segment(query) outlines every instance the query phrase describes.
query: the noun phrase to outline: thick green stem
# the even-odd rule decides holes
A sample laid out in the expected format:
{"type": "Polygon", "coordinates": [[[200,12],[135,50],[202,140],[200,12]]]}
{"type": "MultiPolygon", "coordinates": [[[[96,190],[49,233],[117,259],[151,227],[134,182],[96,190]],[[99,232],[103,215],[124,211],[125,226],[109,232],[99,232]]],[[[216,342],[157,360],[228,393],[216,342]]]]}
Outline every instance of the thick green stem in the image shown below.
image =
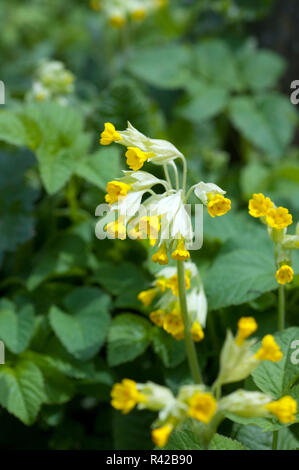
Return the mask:
{"type": "Polygon", "coordinates": [[[278,289],[278,330],[281,331],[284,329],[285,325],[285,287],[282,285],[280,285],[278,289]]]}
{"type": "Polygon", "coordinates": [[[196,351],[194,343],[191,334],[189,321],[187,308],[186,293],[185,278],[184,265],[184,261],[177,260],[178,281],[179,295],[180,307],[182,318],[184,325],[184,331],[186,350],[189,364],[192,375],[194,382],[198,384],[201,383],[201,375],[199,365],[197,359],[196,351]]]}
{"type": "Polygon", "coordinates": [[[273,434],[272,446],[272,450],[277,450],[278,442],[278,431],[274,431],[273,434]]]}

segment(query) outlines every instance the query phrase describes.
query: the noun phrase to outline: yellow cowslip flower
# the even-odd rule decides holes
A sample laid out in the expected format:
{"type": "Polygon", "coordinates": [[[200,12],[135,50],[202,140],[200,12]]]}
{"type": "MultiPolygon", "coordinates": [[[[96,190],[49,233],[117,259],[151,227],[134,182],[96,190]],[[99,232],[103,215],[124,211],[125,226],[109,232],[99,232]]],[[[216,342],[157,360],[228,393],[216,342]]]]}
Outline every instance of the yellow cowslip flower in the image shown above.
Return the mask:
{"type": "Polygon", "coordinates": [[[159,217],[157,216],[148,217],[150,216],[145,216],[140,218],[139,223],[139,228],[141,232],[146,233],[150,240],[157,239],[161,227],[159,219],[159,217]]]}
{"type": "Polygon", "coordinates": [[[164,330],[170,334],[178,340],[183,339],[184,335],[184,326],[181,315],[173,312],[171,312],[164,316],[163,321],[163,326],[164,330]]]}
{"type": "Polygon", "coordinates": [[[128,232],[130,237],[135,240],[141,240],[142,238],[142,232],[139,231],[138,226],[135,227],[128,232]]]}
{"type": "Polygon", "coordinates": [[[274,208],[269,210],[266,217],[266,221],[268,225],[272,228],[279,229],[283,229],[292,224],[293,220],[292,221],[292,216],[289,212],[288,209],[281,207],[277,207],[279,208],[274,208]]]}
{"type": "Polygon", "coordinates": [[[238,324],[238,333],[236,339],[236,345],[241,346],[246,338],[256,331],[258,326],[255,319],[252,317],[243,317],[239,319],[238,324]]]}
{"type": "Polygon", "coordinates": [[[127,193],[131,190],[131,185],[118,181],[112,181],[107,184],[106,189],[107,195],[106,193],[105,199],[107,203],[112,204],[116,202],[121,197],[126,197],[127,193]]]}
{"type": "Polygon", "coordinates": [[[197,321],[195,321],[192,326],[191,329],[191,331],[192,337],[195,342],[197,342],[201,341],[204,337],[204,333],[202,328],[199,322],[197,321]]]}
{"type": "Polygon", "coordinates": [[[127,160],[126,160],[128,165],[132,170],[136,171],[140,169],[148,158],[149,158],[150,154],[150,153],[143,152],[143,151],[136,147],[128,147],[128,149],[125,155],[127,160]]]}
{"type": "Polygon", "coordinates": [[[190,254],[188,250],[187,251],[185,247],[184,240],[182,239],[178,241],[176,249],[172,252],[171,258],[174,260],[186,261],[186,260],[190,259],[190,254]]]}
{"type": "Polygon", "coordinates": [[[160,327],[164,326],[163,325],[163,320],[166,313],[165,310],[161,309],[157,309],[159,310],[152,311],[149,316],[150,320],[156,325],[160,327]]]}
{"type": "Polygon", "coordinates": [[[211,421],[215,414],[217,409],[217,402],[211,393],[205,393],[197,392],[189,399],[189,407],[188,414],[189,416],[198,420],[206,424],[207,424],[211,421]]]}
{"type": "Polygon", "coordinates": [[[112,397],[111,405],[116,409],[121,410],[125,414],[129,413],[133,409],[137,403],[145,402],[146,398],[138,390],[135,381],[128,379],[123,379],[121,383],[116,383],[113,387],[111,393],[111,399],[112,397]]]}
{"type": "Polygon", "coordinates": [[[209,215],[214,218],[216,216],[221,216],[227,213],[231,208],[231,203],[230,199],[226,198],[221,194],[209,194],[207,195],[208,199],[208,202],[207,207],[209,215]]]}
{"type": "Polygon", "coordinates": [[[163,244],[162,245],[158,251],[152,255],[152,261],[161,265],[165,265],[168,264],[169,260],[167,255],[167,251],[166,246],[167,245],[163,244]]]}
{"type": "Polygon", "coordinates": [[[166,444],[171,433],[173,429],[173,425],[169,424],[166,424],[162,426],[153,430],[152,433],[152,437],[153,443],[159,447],[164,447],[166,444]]]}
{"type": "Polygon", "coordinates": [[[282,285],[292,282],[294,276],[294,272],[291,266],[287,265],[282,265],[276,272],[275,276],[278,283],[282,285]]]}
{"type": "MultiPolygon", "coordinates": [[[[126,22],[126,18],[124,16],[118,15],[115,14],[115,15],[110,16],[109,21],[109,22],[111,26],[119,29],[123,27],[124,26],[126,22]]],[[[117,140],[119,140],[118,138],[117,140]]]]}
{"type": "Polygon", "coordinates": [[[283,354],[281,351],[279,346],[275,341],[274,337],[271,335],[266,335],[263,339],[261,348],[257,351],[254,357],[259,360],[271,360],[269,361],[277,362],[281,360],[283,356],[283,354]]]}
{"type": "Polygon", "coordinates": [[[143,21],[145,19],[146,15],[146,11],[144,9],[140,8],[135,10],[131,13],[131,18],[136,21],[143,21]]]}
{"type": "Polygon", "coordinates": [[[274,204],[273,203],[269,197],[265,197],[262,193],[257,193],[259,194],[253,194],[253,198],[249,200],[248,209],[249,207],[249,214],[254,217],[256,218],[260,217],[267,216],[269,210],[273,208],[274,204]]]}
{"type": "Polygon", "coordinates": [[[142,302],[145,307],[148,307],[152,302],[156,296],[157,294],[157,290],[156,288],[152,288],[145,291],[141,291],[138,295],[138,299],[142,302]]]}
{"type": "Polygon", "coordinates": [[[167,287],[167,279],[163,278],[158,278],[156,282],[156,286],[162,293],[165,292],[165,291],[167,287]]]}
{"type": "Polygon", "coordinates": [[[111,237],[123,240],[126,239],[126,228],[124,224],[121,221],[117,220],[114,222],[108,223],[105,228],[105,229],[109,234],[111,237]]]}
{"type": "Polygon", "coordinates": [[[109,123],[105,123],[105,128],[103,132],[101,134],[100,144],[103,145],[110,145],[112,142],[117,141],[121,141],[122,139],[121,135],[117,132],[113,124],[109,123]]]}
{"type": "MultiPolygon", "coordinates": [[[[177,296],[179,295],[178,281],[178,277],[177,274],[175,274],[167,280],[166,285],[166,287],[171,289],[174,295],[177,296]]],[[[187,273],[185,275],[185,284],[186,290],[189,290],[190,286],[190,279],[187,273]]]]}
{"type": "Polygon", "coordinates": [[[285,424],[293,422],[296,420],[297,406],[297,402],[290,396],[286,396],[276,401],[271,402],[266,405],[266,409],[271,413],[275,415],[281,422],[285,424]]]}

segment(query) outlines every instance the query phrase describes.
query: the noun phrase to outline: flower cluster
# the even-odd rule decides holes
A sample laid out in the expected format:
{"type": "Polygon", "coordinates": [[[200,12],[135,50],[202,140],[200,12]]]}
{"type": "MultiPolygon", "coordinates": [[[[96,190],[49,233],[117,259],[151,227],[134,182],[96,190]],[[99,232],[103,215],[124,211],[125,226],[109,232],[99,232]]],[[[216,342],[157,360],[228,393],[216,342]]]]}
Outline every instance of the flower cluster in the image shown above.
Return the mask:
{"type": "Polygon", "coordinates": [[[73,74],[65,68],[65,66],[62,62],[56,61],[46,61],[41,63],[37,70],[36,79],[33,84],[32,89],[28,95],[28,98],[37,101],[44,101],[50,99],[56,101],[60,104],[65,105],[68,97],[74,90],[74,82],[75,78],[73,74]]]}
{"type": "Polygon", "coordinates": [[[291,251],[295,249],[299,249],[299,223],[297,226],[295,235],[291,235],[287,234],[287,227],[293,223],[293,219],[287,208],[281,207],[276,207],[269,197],[265,197],[262,193],[257,194],[253,194],[253,198],[249,200],[249,214],[256,218],[260,218],[261,222],[267,225],[269,235],[275,244],[276,262],[277,271],[275,276],[278,283],[282,285],[289,283],[293,280],[294,272],[292,268],[291,251]]]}
{"type": "Polygon", "coordinates": [[[162,265],[169,264],[168,250],[171,250],[171,259],[185,261],[191,257],[187,245],[192,242],[194,234],[191,221],[191,215],[186,206],[189,196],[193,190],[195,194],[206,207],[212,217],[223,215],[231,209],[231,201],[224,197],[225,192],[215,184],[200,182],[186,191],[186,161],[184,156],[174,145],[167,141],[158,139],[152,139],[139,132],[130,123],[125,131],[116,130],[112,123],[106,123],[99,142],[103,145],[108,145],[114,142],[126,147],[126,161],[131,171],[124,171],[124,176],[107,184],[107,194],[105,198],[110,210],[107,219],[106,230],[111,238],[125,239],[127,234],[134,239],[148,238],[151,245],[158,248],[151,260],[162,265]],[[159,179],[150,173],[141,170],[146,162],[164,167],[165,179],[159,179]],[[183,164],[183,172],[182,185],[180,185],[178,170],[174,162],[179,159],[183,164]],[[173,170],[176,177],[175,187],[172,183],[169,174],[169,167],[173,170]],[[158,194],[153,191],[155,185],[163,186],[164,192],[158,194]],[[142,204],[144,194],[150,195],[142,204]]]}
{"type": "MultiPolygon", "coordinates": [[[[180,308],[178,286],[178,275],[175,267],[166,267],[156,273],[155,280],[151,289],[139,293],[138,297],[145,307],[150,306],[155,300],[155,306],[149,316],[151,321],[156,325],[162,328],[176,339],[180,340],[184,338],[184,325],[181,314],[180,308]]],[[[196,265],[189,261],[185,263],[185,287],[187,291],[187,306],[189,323],[193,340],[197,342],[202,340],[204,337],[203,329],[206,323],[207,309],[207,301],[202,283],[200,281],[196,265]]]]}
{"type": "Polygon", "coordinates": [[[222,398],[219,393],[219,384],[239,381],[248,376],[254,368],[263,360],[279,361],[282,357],[282,352],[272,336],[268,335],[263,339],[259,350],[255,353],[250,352],[253,342],[246,339],[258,328],[254,319],[250,317],[240,319],[238,324],[239,328],[235,339],[229,332],[222,351],[219,376],[210,390],[206,385],[185,385],[180,388],[176,398],[168,388],[150,382],[140,384],[128,379],[124,379],[113,386],[111,394],[113,407],[125,413],[129,412],[137,405],[138,409],[146,409],[159,412],[158,417],[153,424],[152,439],[157,446],[164,448],[173,429],[190,419],[202,425],[196,428],[200,442],[207,443],[220,423],[228,414],[232,414],[243,417],[263,417],[268,418],[274,415],[282,423],[294,423],[297,410],[297,402],[290,396],[285,396],[275,401],[271,396],[263,393],[238,390],[222,398]]]}
{"type": "Polygon", "coordinates": [[[122,28],[130,19],[136,22],[141,22],[149,15],[168,4],[167,0],[93,0],[90,1],[91,8],[95,11],[103,11],[111,25],[116,28],[122,28]]]}

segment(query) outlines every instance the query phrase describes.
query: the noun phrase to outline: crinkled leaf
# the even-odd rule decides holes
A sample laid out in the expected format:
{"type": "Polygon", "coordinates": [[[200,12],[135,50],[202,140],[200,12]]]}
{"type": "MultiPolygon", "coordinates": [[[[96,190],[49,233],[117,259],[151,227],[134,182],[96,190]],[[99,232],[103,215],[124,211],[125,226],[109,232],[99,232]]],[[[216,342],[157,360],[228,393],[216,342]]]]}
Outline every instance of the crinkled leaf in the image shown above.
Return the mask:
{"type": "Polygon", "coordinates": [[[26,305],[17,312],[15,305],[10,301],[6,299],[2,299],[0,302],[0,338],[11,352],[18,354],[25,350],[29,344],[34,332],[34,310],[32,305],[26,305]]]}

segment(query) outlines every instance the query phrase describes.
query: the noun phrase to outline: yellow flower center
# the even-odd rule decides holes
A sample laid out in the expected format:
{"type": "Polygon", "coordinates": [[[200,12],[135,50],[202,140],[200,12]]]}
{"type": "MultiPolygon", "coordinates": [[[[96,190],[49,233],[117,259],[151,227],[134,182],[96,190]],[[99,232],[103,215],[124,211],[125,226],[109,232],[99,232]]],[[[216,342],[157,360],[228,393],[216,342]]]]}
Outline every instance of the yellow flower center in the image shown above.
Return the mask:
{"type": "Polygon", "coordinates": [[[127,163],[130,168],[135,171],[139,170],[143,165],[150,155],[150,153],[143,152],[143,151],[136,147],[128,147],[128,149],[125,155],[127,160],[127,163]]]}
{"type": "Polygon", "coordinates": [[[107,185],[106,189],[107,193],[105,197],[106,202],[110,204],[117,202],[117,200],[121,197],[126,197],[127,193],[131,190],[131,185],[118,181],[112,181],[107,184],[107,185]]]}
{"type": "Polygon", "coordinates": [[[195,321],[192,326],[191,328],[191,332],[193,340],[196,342],[197,342],[201,341],[204,337],[204,333],[202,328],[199,322],[195,321]]]}
{"type": "Polygon", "coordinates": [[[167,254],[167,250],[165,245],[163,244],[160,248],[156,253],[152,255],[152,261],[161,265],[165,265],[168,264],[169,260],[167,254]]]}
{"type": "Polygon", "coordinates": [[[281,351],[279,346],[275,341],[274,337],[271,335],[266,335],[263,339],[261,348],[259,349],[255,355],[255,358],[259,360],[269,360],[275,362],[277,362],[281,360],[283,356],[283,354],[281,351]]]}
{"type": "Polygon", "coordinates": [[[183,339],[184,335],[184,327],[182,319],[180,314],[179,314],[172,312],[164,316],[163,321],[163,326],[164,330],[170,334],[178,340],[183,339]]]}
{"type": "Polygon", "coordinates": [[[112,27],[118,28],[122,28],[126,22],[126,21],[125,17],[118,15],[114,15],[109,18],[109,22],[112,27]]]}
{"type": "Polygon", "coordinates": [[[282,265],[276,272],[275,278],[276,277],[278,283],[282,285],[292,282],[294,276],[294,272],[292,268],[288,265],[282,265]]]}
{"type": "Polygon", "coordinates": [[[167,424],[165,425],[160,427],[153,430],[152,433],[152,439],[155,445],[159,447],[164,447],[166,444],[168,440],[169,436],[173,429],[173,425],[167,424]]]}
{"type": "Polygon", "coordinates": [[[163,309],[159,309],[150,313],[150,317],[149,315],[151,321],[158,326],[161,327],[163,326],[163,320],[165,315],[165,311],[163,309]]]}
{"type": "Polygon", "coordinates": [[[269,197],[266,197],[261,193],[257,194],[253,194],[253,198],[249,200],[249,214],[254,217],[256,218],[260,217],[265,216],[269,213],[267,212],[275,206],[269,197]]]}
{"type": "Polygon", "coordinates": [[[126,228],[124,224],[121,221],[117,220],[114,222],[108,223],[105,228],[105,229],[109,234],[111,237],[123,240],[126,239],[126,228]]]}
{"type": "Polygon", "coordinates": [[[136,21],[142,21],[144,20],[146,16],[146,12],[145,10],[140,8],[140,9],[133,11],[131,15],[132,19],[136,21]]]}
{"type": "Polygon", "coordinates": [[[184,240],[182,239],[178,241],[176,249],[173,252],[171,256],[172,259],[177,260],[184,261],[188,259],[190,259],[190,254],[188,250],[187,251],[185,247],[184,240]]]}
{"type": "Polygon", "coordinates": [[[209,194],[207,195],[208,199],[208,203],[207,207],[209,215],[214,218],[216,216],[221,216],[227,213],[231,208],[231,203],[230,199],[226,198],[222,195],[218,194],[209,194]]]}
{"type": "Polygon", "coordinates": [[[122,140],[121,136],[115,129],[114,125],[110,123],[105,123],[105,127],[103,132],[101,134],[100,144],[103,145],[108,145],[115,141],[120,141],[122,140]]]}
{"type": "Polygon", "coordinates": [[[189,402],[189,406],[188,415],[206,424],[207,424],[211,421],[215,414],[217,409],[217,403],[214,397],[209,393],[204,393],[196,392],[191,398],[189,402]]]}
{"type": "Polygon", "coordinates": [[[121,383],[118,383],[114,385],[111,392],[111,396],[112,400],[111,403],[114,408],[120,410],[125,414],[129,412],[134,408],[137,403],[144,402],[147,400],[138,390],[136,384],[133,380],[127,379],[123,379],[121,383]]]}
{"type": "Polygon", "coordinates": [[[290,396],[286,396],[278,400],[267,404],[266,408],[269,412],[273,414],[283,423],[290,423],[296,421],[297,406],[297,402],[290,396]]]}
{"type": "MultiPolygon", "coordinates": [[[[177,274],[175,274],[167,280],[166,285],[167,288],[170,288],[175,296],[178,296],[179,292],[178,282],[178,278],[177,274]]],[[[185,272],[185,284],[186,290],[189,290],[190,286],[190,279],[187,272],[186,274],[185,272]]]]}
{"type": "Polygon", "coordinates": [[[287,208],[279,207],[275,209],[273,208],[268,211],[266,221],[268,225],[272,228],[279,229],[283,229],[292,224],[293,220],[292,221],[292,216],[289,212],[287,208]]]}
{"type": "Polygon", "coordinates": [[[254,318],[252,317],[243,317],[239,320],[238,325],[238,334],[236,338],[236,343],[239,347],[243,344],[244,340],[257,330],[257,324],[254,318]]]}
{"type": "Polygon", "coordinates": [[[152,288],[145,291],[141,291],[138,295],[138,299],[142,302],[145,307],[148,307],[152,302],[156,296],[157,294],[157,290],[156,288],[152,288]]]}

